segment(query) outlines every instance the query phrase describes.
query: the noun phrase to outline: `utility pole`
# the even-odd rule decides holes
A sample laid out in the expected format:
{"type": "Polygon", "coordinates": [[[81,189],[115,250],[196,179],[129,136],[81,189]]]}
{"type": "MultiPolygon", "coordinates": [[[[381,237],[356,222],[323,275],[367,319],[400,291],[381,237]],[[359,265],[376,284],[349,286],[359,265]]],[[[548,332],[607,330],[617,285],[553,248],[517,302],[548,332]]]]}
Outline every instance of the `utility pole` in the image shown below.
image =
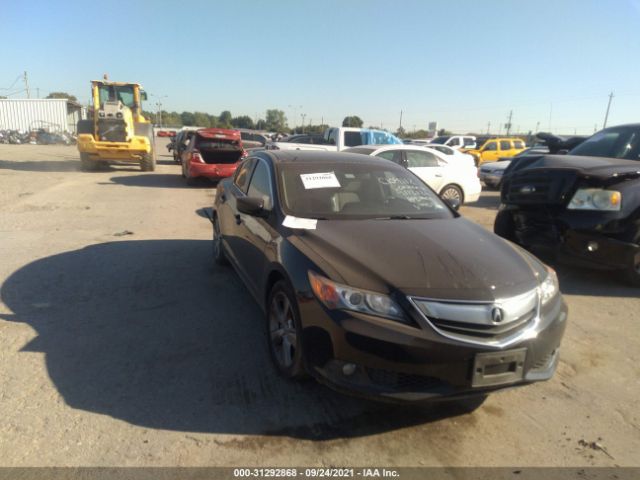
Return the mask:
{"type": "Polygon", "coordinates": [[[302,124],[302,133],[304,133],[305,120],[306,114],[304,113],[301,114],[302,124]]]}
{"type": "Polygon", "coordinates": [[[509,114],[508,121],[506,125],[505,124],[506,130],[506,135],[509,136],[511,128],[512,116],[513,111],[511,110],[509,114]]]}
{"type": "Polygon", "coordinates": [[[402,129],[402,118],[403,112],[401,109],[400,114],[399,130],[400,129],[402,129]]]}
{"type": "Polygon", "coordinates": [[[539,132],[540,121],[539,120],[536,124],[535,132],[539,132]]]}
{"type": "Polygon", "coordinates": [[[487,126],[487,134],[491,133],[490,132],[491,123],[492,122],[488,121],[487,126]]]}
{"type": "Polygon", "coordinates": [[[603,125],[603,129],[606,128],[608,118],[611,104],[614,95],[612,91],[609,96],[609,98],[605,116],[603,125]]]}
{"type": "Polygon", "coordinates": [[[24,80],[27,97],[29,100],[30,98],[30,90],[28,80],[27,72],[25,70],[24,74],[23,79],[24,80]]]}

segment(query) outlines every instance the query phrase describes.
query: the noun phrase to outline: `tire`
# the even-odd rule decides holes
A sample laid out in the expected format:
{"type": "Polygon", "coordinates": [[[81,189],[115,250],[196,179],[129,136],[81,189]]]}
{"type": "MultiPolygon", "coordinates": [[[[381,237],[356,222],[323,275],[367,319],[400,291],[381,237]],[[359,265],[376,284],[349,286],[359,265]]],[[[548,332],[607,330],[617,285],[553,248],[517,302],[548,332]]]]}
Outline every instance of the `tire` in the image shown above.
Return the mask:
{"type": "Polygon", "coordinates": [[[99,169],[99,164],[100,162],[93,160],[90,159],[88,154],[86,153],[80,153],[80,158],[81,170],[86,171],[95,171],[99,169]]]}
{"type": "MultiPolygon", "coordinates": [[[[637,252],[632,259],[632,263],[625,271],[625,275],[628,283],[635,287],[640,287],[640,252],[637,252]]],[[[631,242],[637,244],[635,245],[640,245],[640,227],[636,227],[635,231],[633,233],[630,238],[631,242]]]]}
{"type": "Polygon", "coordinates": [[[304,367],[304,360],[302,348],[302,331],[300,321],[300,316],[296,299],[292,289],[286,281],[280,280],[274,284],[269,295],[266,313],[267,340],[272,361],[279,373],[286,378],[293,380],[300,380],[308,376],[304,367]]]}
{"type": "Polygon", "coordinates": [[[439,196],[443,199],[452,199],[457,198],[459,201],[459,205],[463,205],[464,197],[462,190],[457,185],[449,184],[442,188],[439,196]]]}
{"type": "Polygon", "coordinates": [[[227,265],[229,263],[223,248],[222,243],[220,230],[217,216],[214,216],[213,221],[213,239],[212,246],[213,260],[216,265],[227,265]]]}
{"type": "Polygon", "coordinates": [[[494,233],[501,237],[511,241],[517,243],[516,239],[515,230],[515,223],[511,214],[508,211],[502,210],[497,213],[494,223],[494,233]]]}
{"type": "Polygon", "coordinates": [[[148,172],[155,171],[156,164],[155,153],[153,149],[151,151],[143,156],[140,162],[141,171],[148,172]]]}

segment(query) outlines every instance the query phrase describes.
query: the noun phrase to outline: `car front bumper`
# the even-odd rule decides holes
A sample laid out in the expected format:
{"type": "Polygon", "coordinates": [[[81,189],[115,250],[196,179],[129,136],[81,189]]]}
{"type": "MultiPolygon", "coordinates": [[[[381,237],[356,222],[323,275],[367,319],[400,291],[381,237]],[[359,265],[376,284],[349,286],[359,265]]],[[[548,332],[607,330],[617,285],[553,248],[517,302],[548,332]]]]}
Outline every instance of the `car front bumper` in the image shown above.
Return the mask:
{"type": "Polygon", "coordinates": [[[564,210],[554,215],[546,213],[541,209],[522,209],[506,206],[505,210],[512,214],[516,228],[515,235],[519,243],[527,248],[538,249],[550,252],[569,263],[592,268],[612,270],[628,268],[640,250],[640,246],[623,240],[625,227],[629,222],[615,218],[613,214],[587,211],[583,212],[564,210]]]}
{"type": "Polygon", "coordinates": [[[358,396],[388,401],[413,402],[426,402],[484,395],[497,390],[519,386],[550,379],[553,375],[558,363],[560,342],[566,326],[567,308],[560,295],[541,317],[535,336],[503,348],[498,348],[467,343],[445,337],[435,330],[428,331],[422,326],[410,327],[391,321],[360,314],[328,311],[316,301],[301,303],[301,318],[314,320],[303,327],[304,350],[307,354],[307,368],[318,381],[338,391],[358,396]],[[505,355],[524,350],[522,373],[518,378],[495,384],[478,384],[474,372],[479,354],[505,355]]]}
{"type": "Polygon", "coordinates": [[[498,175],[493,173],[487,173],[479,172],[479,178],[481,182],[488,186],[496,188],[499,187],[502,181],[502,174],[498,175]]]}

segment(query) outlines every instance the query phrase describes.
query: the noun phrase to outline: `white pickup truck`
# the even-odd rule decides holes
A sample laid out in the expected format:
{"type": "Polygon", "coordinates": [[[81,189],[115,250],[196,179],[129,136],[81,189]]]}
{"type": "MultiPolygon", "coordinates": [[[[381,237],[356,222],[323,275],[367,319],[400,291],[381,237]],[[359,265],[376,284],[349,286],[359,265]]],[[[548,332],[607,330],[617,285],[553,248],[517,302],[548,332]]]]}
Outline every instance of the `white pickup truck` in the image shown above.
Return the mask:
{"type": "Polygon", "coordinates": [[[362,145],[377,145],[402,144],[402,141],[392,134],[386,131],[370,129],[346,127],[333,127],[325,130],[323,137],[323,142],[317,143],[298,143],[282,141],[278,142],[268,142],[265,148],[273,150],[312,150],[339,151],[349,148],[362,145]]]}

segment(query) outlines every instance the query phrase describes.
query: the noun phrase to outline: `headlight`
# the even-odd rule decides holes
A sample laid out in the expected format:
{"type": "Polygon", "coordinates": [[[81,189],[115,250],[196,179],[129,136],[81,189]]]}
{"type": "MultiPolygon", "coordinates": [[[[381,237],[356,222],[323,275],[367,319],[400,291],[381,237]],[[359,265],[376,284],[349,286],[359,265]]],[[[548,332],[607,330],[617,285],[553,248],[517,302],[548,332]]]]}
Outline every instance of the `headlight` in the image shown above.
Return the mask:
{"type": "Polygon", "coordinates": [[[314,272],[309,271],[308,276],[313,291],[316,297],[329,309],[339,309],[350,310],[393,319],[405,323],[410,323],[403,314],[401,309],[389,296],[382,294],[354,288],[336,283],[314,272]]]}
{"type": "Polygon", "coordinates": [[[622,196],[620,192],[612,190],[594,189],[578,189],[568,205],[568,209],[579,210],[617,211],[621,209],[622,196]]]}
{"type": "Polygon", "coordinates": [[[542,305],[544,305],[548,302],[555,297],[559,290],[559,285],[556,273],[551,267],[547,267],[548,274],[544,281],[540,285],[538,288],[539,297],[542,305]]]}

